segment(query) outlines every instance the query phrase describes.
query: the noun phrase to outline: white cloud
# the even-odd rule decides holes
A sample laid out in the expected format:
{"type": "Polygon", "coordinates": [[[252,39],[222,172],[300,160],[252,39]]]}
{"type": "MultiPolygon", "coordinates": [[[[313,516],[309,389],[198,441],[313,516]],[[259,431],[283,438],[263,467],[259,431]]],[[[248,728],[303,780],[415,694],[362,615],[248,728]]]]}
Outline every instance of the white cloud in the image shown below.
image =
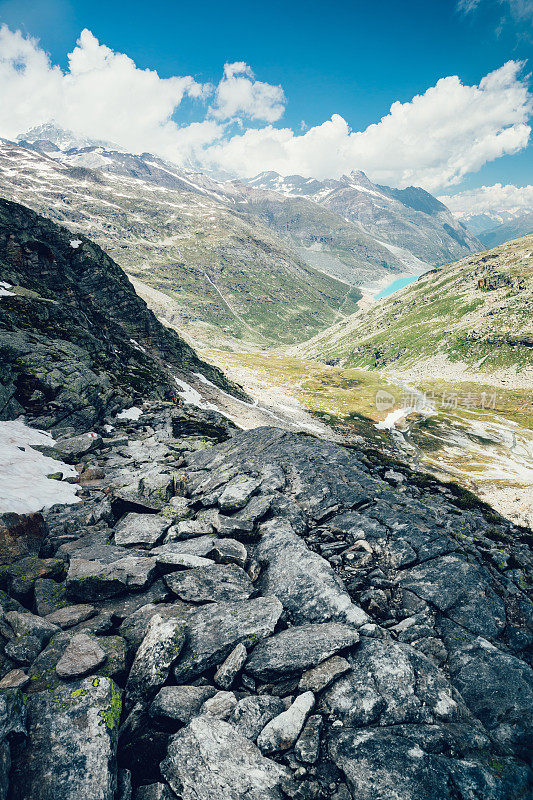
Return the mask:
{"type": "Polygon", "coordinates": [[[466,14],[474,12],[482,3],[485,5],[489,4],[503,6],[510,15],[517,21],[528,21],[533,22],[533,0],[487,0],[470,0],[459,0],[457,4],[458,10],[466,14]]]}
{"type": "Polygon", "coordinates": [[[515,212],[521,210],[533,210],[533,185],[518,187],[512,184],[504,185],[497,183],[491,186],[484,186],[474,189],[461,192],[454,195],[446,195],[439,197],[439,200],[449,207],[457,216],[465,216],[473,214],[515,212]]]}
{"type": "Polygon", "coordinates": [[[224,77],[217,87],[215,97],[216,101],[214,106],[210,110],[213,116],[219,119],[231,119],[238,116],[272,123],[280,119],[285,109],[285,96],[281,87],[255,80],[253,72],[245,62],[225,63],[224,70],[224,77]]]}
{"type": "Polygon", "coordinates": [[[433,190],[459,183],[466,174],[480,169],[486,162],[526,147],[530,132],[528,121],[532,107],[522,62],[510,61],[472,86],[463,84],[457,76],[447,76],[407,103],[394,102],[386,116],[363,131],[354,131],[339,114],[312,128],[297,130],[273,125],[282,117],[286,100],[282,88],[256,80],[250,67],[243,62],[226,64],[219,86],[199,83],[191,76],[160,77],[155,70],[139,69],[130,57],[100,44],[90,31],[83,30],[69,58],[66,72],[53,65],[36,40],[14,33],[4,26],[0,30],[0,135],[10,139],[31,127],[54,119],[62,126],[92,138],[109,140],[133,152],[150,151],[182,164],[191,156],[202,163],[248,177],[266,169],[285,174],[300,173],[307,177],[333,177],[360,168],[378,182],[398,186],[417,184],[433,190]],[[195,98],[203,112],[202,121],[183,125],[176,122],[183,97],[195,98]]]}
{"type": "Polygon", "coordinates": [[[387,115],[361,132],[350,130],[347,122],[338,115],[300,135],[287,128],[251,129],[209,147],[208,154],[214,162],[249,176],[263,170],[274,170],[283,174],[297,173],[320,178],[337,176],[354,168],[363,169],[377,182],[401,186],[415,183],[431,189],[457,184],[467,173],[479,170],[487,161],[518,151],[527,145],[531,128],[527,123],[532,107],[526,81],[520,78],[523,63],[511,61],[484,77],[478,86],[464,85],[457,76],[443,78],[422,94],[405,103],[395,102],[387,115]]]}

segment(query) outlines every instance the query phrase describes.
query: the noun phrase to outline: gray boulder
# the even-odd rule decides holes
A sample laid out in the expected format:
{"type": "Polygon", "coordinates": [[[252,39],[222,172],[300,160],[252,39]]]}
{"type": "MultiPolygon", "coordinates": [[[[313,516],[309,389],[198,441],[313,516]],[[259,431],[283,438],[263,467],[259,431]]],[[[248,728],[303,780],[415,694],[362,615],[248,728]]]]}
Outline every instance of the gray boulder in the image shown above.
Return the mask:
{"type": "Polygon", "coordinates": [[[185,800],[212,800],[217,797],[231,800],[281,800],[280,782],[289,775],[286,768],[264,757],[255,745],[229,724],[206,715],[193,719],[188,726],[172,737],[165,760],[161,764],[161,772],[173,791],[185,800]]]}
{"type": "Polygon", "coordinates": [[[272,719],[280,714],[285,710],[285,706],[283,702],[280,698],[267,695],[252,695],[239,700],[230,717],[229,721],[242,735],[254,742],[263,729],[272,719]]]}
{"type": "Polygon", "coordinates": [[[329,622],[329,623],[295,626],[279,633],[257,644],[246,663],[246,672],[261,680],[275,680],[281,676],[298,674],[338,652],[353,646],[360,640],[357,631],[352,627],[341,623],[329,622]]]}
{"type": "Polygon", "coordinates": [[[53,692],[46,691],[30,696],[27,706],[28,722],[28,738],[14,765],[12,783],[14,800],[114,800],[116,788],[116,756],[119,720],[121,711],[121,694],[114,682],[106,678],[87,678],[77,683],[59,687],[53,692]]]}
{"type": "Polygon", "coordinates": [[[286,750],[293,746],[301,732],[307,717],[314,705],[315,699],[312,692],[307,692],[298,696],[288,708],[269,722],[257,737],[257,745],[263,753],[271,753],[286,750]]]}
{"type": "Polygon", "coordinates": [[[183,651],[174,669],[174,675],[177,683],[184,683],[222,662],[240,642],[248,648],[272,633],[282,611],[282,606],[275,597],[260,597],[246,601],[212,604],[192,612],[187,621],[187,640],[183,651]]]}
{"type": "Polygon", "coordinates": [[[216,694],[216,689],[211,686],[193,686],[183,685],[181,686],[163,686],[155,697],[150,707],[150,715],[155,718],[171,719],[187,724],[193,717],[198,715],[204,702],[216,694]]]}
{"type": "Polygon", "coordinates": [[[172,619],[165,619],[157,614],[151,618],[147,632],[137,652],[131,668],[126,687],[126,695],[129,703],[150,697],[164,684],[169,674],[171,666],[179,656],[185,640],[185,626],[182,620],[172,619]]]}
{"type": "Polygon", "coordinates": [[[169,521],[159,515],[147,514],[129,513],[119,521],[115,527],[115,544],[122,546],[135,546],[147,548],[152,548],[160,541],[170,525],[169,521]]]}
{"type": "Polygon", "coordinates": [[[286,520],[278,518],[267,522],[260,526],[261,538],[254,553],[257,559],[265,561],[268,565],[261,578],[261,587],[265,593],[274,594],[291,614],[296,624],[301,624],[334,620],[359,626],[368,621],[366,613],[354,604],[328,562],[318,554],[310,550],[286,520]]]}
{"type": "Polygon", "coordinates": [[[70,680],[83,677],[93,672],[106,661],[107,655],[95,639],[85,634],[81,633],[73,637],[56,665],[56,673],[63,680],[70,680]]]}
{"type": "Polygon", "coordinates": [[[201,603],[245,600],[254,592],[254,587],[247,574],[241,568],[234,565],[222,565],[214,564],[209,566],[172,573],[165,577],[165,581],[170,590],[185,602],[201,603]]]}
{"type": "Polygon", "coordinates": [[[261,484],[261,480],[247,475],[242,475],[234,478],[227,484],[218,500],[218,505],[221,511],[226,512],[236,511],[244,507],[252,496],[258,489],[261,484]]]}

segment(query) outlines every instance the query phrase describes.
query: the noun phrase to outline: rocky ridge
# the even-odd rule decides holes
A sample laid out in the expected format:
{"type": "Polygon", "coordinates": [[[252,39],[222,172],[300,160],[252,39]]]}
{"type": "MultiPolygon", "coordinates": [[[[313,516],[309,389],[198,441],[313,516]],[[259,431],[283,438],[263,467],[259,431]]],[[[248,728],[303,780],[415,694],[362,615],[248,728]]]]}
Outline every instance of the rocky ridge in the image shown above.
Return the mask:
{"type": "Polygon", "coordinates": [[[516,800],[530,796],[533,785],[527,754],[533,708],[531,656],[532,629],[530,537],[469,495],[367,453],[269,427],[242,432],[218,415],[155,401],[146,403],[138,420],[107,418],[107,429],[96,426],[97,446],[71,442],[83,503],[29,516],[3,515],[0,530],[2,568],[0,797],[12,800],[127,800],[207,800],[217,796],[235,800],[428,800],[516,800]]]}
{"type": "Polygon", "coordinates": [[[131,405],[138,399],[149,397],[170,399],[179,393],[175,377],[198,372],[215,384],[241,398],[246,396],[216,368],[202,361],[191,347],[172,330],[164,327],[137,294],[122,269],[95,244],[83,236],[74,238],[68,231],[18,204],[0,199],[0,360],[2,364],[0,379],[0,419],[11,419],[24,412],[37,428],[84,431],[109,413],[131,405]]]}

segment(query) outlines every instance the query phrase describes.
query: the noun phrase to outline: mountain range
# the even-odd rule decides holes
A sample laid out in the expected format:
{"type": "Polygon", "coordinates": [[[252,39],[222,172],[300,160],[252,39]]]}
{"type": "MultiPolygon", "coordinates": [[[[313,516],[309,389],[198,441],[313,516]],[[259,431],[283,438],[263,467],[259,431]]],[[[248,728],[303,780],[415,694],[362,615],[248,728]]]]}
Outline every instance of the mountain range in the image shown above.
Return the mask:
{"type": "Polygon", "coordinates": [[[209,175],[182,169],[150,154],[132,155],[104,143],[82,139],[51,124],[22,134],[17,143],[0,140],[0,192],[6,197],[29,206],[80,233],[88,234],[128,272],[138,291],[167,322],[203,341],[247,342],[256,345],[293,343],[310,337],[356,310],[361,288],[378,287],[401,275],[423,273],[428,267],[474,252],[480,245],[441,203],[421,189],[396,190],[375,186],[360,172],[336,181],[314,182],[295,176],[283,180],[268,172],[247,183],[235,180],[220,181],[209,175]]]}

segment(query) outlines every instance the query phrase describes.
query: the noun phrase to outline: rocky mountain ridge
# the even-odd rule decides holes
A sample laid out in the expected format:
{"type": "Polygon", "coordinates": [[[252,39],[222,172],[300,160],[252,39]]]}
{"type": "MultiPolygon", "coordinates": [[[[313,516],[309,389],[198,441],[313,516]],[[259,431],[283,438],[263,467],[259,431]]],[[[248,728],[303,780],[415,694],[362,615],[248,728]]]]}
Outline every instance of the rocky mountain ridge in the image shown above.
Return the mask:
{"type": "Polygon", "coordinates": [[[234,800],[423,800],[518,800],[528,796],[533,785],[527,750],[533,704],[530,664],[531,608],[526,592],[532,575],[527,533],[502,520],[472,497],[367,454],[268,427],[241,433],[218,415],[155,402],[145,404],[138,420],[108,418],[98,437],[65,437],[58,443],[77,465],[81,503],[30,516],[3,515],[0,530],[3,560],[1,702],[2,709],[0,791],[14,800],[61,800],[90,797],[106,800],[208,800],[220,796],[234,800]]]}
{"type": "Polygon", "coordinates": [[[2,365],[0,380],[0,419],[11,419],[22,413],[30,415],[37,427],[46,429],[79,428],[85,429],[108,414],[149,396],[170,399],[179,393],[175,378],[198,371],[222,388],[244,398],[242,391],[226,379],[222,372],[199,359],[194,350],[173,331],[164,327],[136,294],[124,272],[96,245],[84,237],[78,238],[28,209],[5,200],[0,200],[0,358],[2,365]]]}
{"type": "Polygon", "coordinates": [[[403,249],[422,261],[435,266],[456,259],[479,249],[479,242],[452,214],[445,206],[429,193],[419,187],[409,187],[401,190],[374,184],[362,171],[354,171],[337,179],[318,180],[304,178],[298,175],[284,177],[272,172],[262,173],[249,181],[250,185],[264,190],[272,189],[288,196],[306,198],[339,214],[349,221],[360,224],[367,233],[386,246],[403,249]]]}

